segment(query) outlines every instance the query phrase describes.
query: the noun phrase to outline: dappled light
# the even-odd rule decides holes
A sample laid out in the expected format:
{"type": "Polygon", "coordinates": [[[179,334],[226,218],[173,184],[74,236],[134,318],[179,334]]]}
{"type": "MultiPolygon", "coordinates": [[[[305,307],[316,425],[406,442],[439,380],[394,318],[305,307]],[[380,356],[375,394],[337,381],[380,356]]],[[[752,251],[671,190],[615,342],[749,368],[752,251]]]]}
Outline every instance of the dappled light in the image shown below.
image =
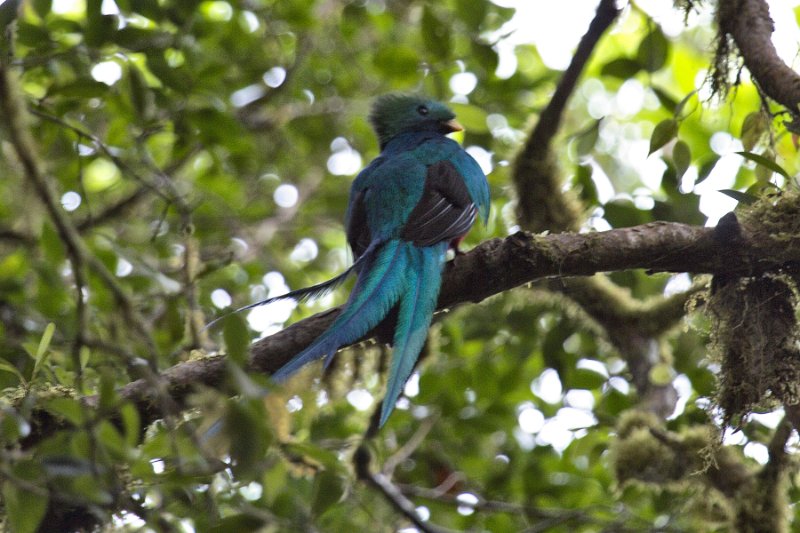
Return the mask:
{"type": "Polygon", "coordinates": [[[0,525],[10,531],[373,531],[377,532],[502,531],[793,531],[800,523],[797,451],[800,447],[800,272],[800,105],[800,4],[795,1],[530,0],[200,1],[35,0],[0,2],[0,486],[0,525]],[[386,94],[427,95],[402,113],[379,99],[386,94]],[[311,345],[320,351],[294,373],[285,369],[311,345]],[[397,367],[396,353],[414,356],[397,367]],[[346,313],[363,305],[374,313],[346,313]]]}

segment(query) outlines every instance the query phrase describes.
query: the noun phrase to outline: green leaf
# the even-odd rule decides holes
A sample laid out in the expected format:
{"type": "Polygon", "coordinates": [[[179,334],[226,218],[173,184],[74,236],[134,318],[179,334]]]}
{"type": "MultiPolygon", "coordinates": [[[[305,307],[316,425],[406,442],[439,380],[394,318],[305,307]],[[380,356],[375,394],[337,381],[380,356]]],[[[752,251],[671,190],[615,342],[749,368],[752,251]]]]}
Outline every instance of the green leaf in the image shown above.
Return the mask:
{"type": "Polygon", "coordinates": [[[222,519],[215,525],[208,529],[209,533],[226,533],[237,532],[246,533],[250,532],[261,531],[265,523],[263,518],[247,514],[234,514],[236,515],[227,516],[222,519]]]}
{"type": "Polygon", "coordinates": [[[75,496],[88,502],[97,504],[107,506],[113,502],[114,498],[103,484],[98,482],[96,476],[90,475],[79,476],[73,479],[70,487],[75,496]]]}
{"type": "Polygon", "coordinates": [[[469,0],[458,0],[457,5],[456,14],[469,28],[477,33],[480,29],[480,26],[484,19],[488,8],[488,2],[469,0]]]}
{"type": "MultiPolygon", "coordinates": [[[[17,43],[32,47],[40,46],[42,42],[47,42],[50,38],[50,37],[46,29],[38,25],[27,23],[22,19],[17,20],[17,43]]],[[[9,45],[4,42],[0,45],[0,49],[9,45]]]]}
{"type": "Polygon", "coordinates": [[[99,405],[101,409],[112,411],[116,408],[119,402],[119,395],[115,383],[115,376],[113,372],[105,368],[101,370],[100,376],[99,397],[99,405]]]}
{"type": "MultiPolygon", "coordinates": [[[[769,181],[773,175],[773,170],[769,167],[764,165],[758,164],[755,169],[755,176],[759,183],[769,183],[769,181]]],[[[775,155],[773,151],[768,149],[761,154],[766,160],[774,162],[775,160],[775,155]]]]}
{"type": "Polygon", "coordinates": [[[656,125],[650,139],[650,146],[648,155],[650,155],[657,150],[661,148],[673,139],[677,135],[678,129],[678,122],[674,119],[665,119],[656,125]]]}
{"type": "Polygon", "coordinates": [[[39,17],[44,18],[51,11],[52,7],[52,0],[32,0],[31,4],[34,10],[39,17]]]}
{"type": "Polygon", "coordinates": [[[101,12],[101,0],[87,0],[86,13],[86,25],[84,33],[86,44],[93,47],[98,47],[108,42],[117,31],[117,17],[114,15],[103,15],[101,12]]]}
{"type": "Polygon", "coordinates": [[[751,205],[756,202],[758,198],[750,194],[743,192],[730,189],[724,189],[718,191],[746,205],[751,205]]]}
{"type": "Polygon", "coordinates": [[[324,470],[315,477],[312,502],[311,506],[313,513],[317,516],[321,515],[332,506],[340,501],[345,492],[344,481],[339,475],[329,470],[324,470]]]}
{"type": "Polygon", "coordinates": [[[387,77],[394,80],[412,82],[416,80],[421,63],[417,50],[407,46],[400,45],[396,46],[381,46],[373,56],[373,63],[378,70],[387,77]]]}
{"type": "Polygon", "coordinates": [[[626,200],[614,200],[603,205],[604,213],[604,218],[615,228],[636,226],[645,223],[650,222],[649,213],[636,208],[634,204],[626,200]]]}
{"type": "Polygon", "coordinates": [[[640,43],[637,55],[638,62],[647,72],[655,72],[662,68],[666,63],[669,51],[669,43],[660,27],[656,26],[640,43]]]}
{"type": "Polygon", "coordinates": [[[232,401],[228,403],[223,420],[225,433],[230,438],[230,455],[235,464],[233,471],[239,476],[245,477],[257,474],[256,464],[264,458],[266,451],[272,440],[272,436],[266,424],[263,404],[260,399],[249,401],[232,401]]]}
{"type": "Polygon", "coordinates": [[[144,121],[149,120],[152,115],[152,95],[149,88],[144,80],[142,75],[138,68],[134,65],[130,65],[128,71],[130,95],[136,114],[136,119],[144,121]]]}
{"type": "Polygon", "coordinates": [[[703,162],[702,162],[698,171],[698,176],[695,182],[695,185],[699,184],[707,178],[710,174],[716,165],[720,158],[720,156],[716,155],[712,155],[712,156],[705,158],[703,162]]]}
{"type": "Polygon", "coordinates": [[[290,458],[294,454],[306,461],[310,460],[319,464],[326,469],[331,470],[336,470],[343,467],[337,455],[331,451],[311,444],[298,442],[296,443],[288,443],[283,446],[284,450],[290,458]]]}
{"type": "Polygon", "coordinates": [[[585,157],[589,155],[593,149],[599,137],[599,130],[602,119],[598,119],[591,124],[591,125],[575,135],[576,143],[577,141],[576,148],[577,154],[582,157],[585,157]]]}
{"type": "Polygon", "coordinates": [[[602,385],[606,383],[607,379],[604,375],[589,369],[583,368],[576,368],[570,373],[568,382],[570,388],[579,389],[589,389],[587,390],[599,389],[602,385]]]}
{"type": "Polygon", "coordinates": [[[671,366],[665,363],[660,363],[655,365],[650,369],[648,377],[651,383],[657,386],[665,386],[671,382],[673,372],[671,366]]]}
{"type": "Polygon", "coordinates": [[[122,421],[122,425],[124,430],[124,434],[127,445],[132,448],[137,446],[139,442],[141,427],[141,422],[139,412],[132,403],[125,403],[120,409],[120,417],[122,421]]]}
{"type": "MultiPolygon", "coordinates": [[[[163,11],[157,0],[130,0],[130,10],[136,13],[138,13],[154,21],[159,21],[163,19],[163,11]]],[[[120,6],[121,10],[126,8],[120,6]]]]}
{"type": "Polygon", "coordinates": [[[47,491],[42,487],[40,492],[17,486],[11,481],[4,481],[2,489],[3,501],[10,531],[17,533],[35,533],[44,517],[48,502],[47,491]]]}
{"type": "Polygon", "coordinates": [[[104,83],[91,79],[80,79],[68,83],[51,87],[47,94],[51,96],[56,95],[67,98],[81,98],[100,97],[107,96],[109,92],[109,86],[104,83]]]}
{"type": "Polygon", "coordinates": [[[762,155],[746,151],[736,152],[736,153],[744,158],[754,162],[767,168],[774,172],[779,174],[788,179],[792,179],[786,170],[775,162],[762,155]]]}
{"type": "Polygon", "coordinates": [[[655,200],[651,213],[652,217],[656,220],[660,220],[672,222],[678,222],[695,225],[702,225],[706,218],[699,209],[699,196],[691,193],[687,194],[682,194],[676,190],[670,196],[670,201],[655,200]]]}
{"type": "Polygon", "coordinates": [[[766,130],[766,127],[761,112],[752,112],[745,117],[742,127],[740,136],[744,148],[746,152],[751,152],[754,147],[758,142],[766,130]]]}
{"type": "Polygon", "coordinates": [[[40,342],[35,355],[35,358],[37,362],[41,360],[47,351],[55,331],[55,324],[51,322],[46,327],[40,340],[40,342]]]}
{"type": "Polygon", "coordinates": [[[697,91],[693,90],[686,95],[674,108],[674,116],[679,117],[682,113],[684,108],[691,98],[695,95],[697,91]]]}
{"type": "Polygon", "coordinates": [[[30,434],[30,424],[23,418],[19,412],[11,408],[2,408],[0,411],[0,441],[11,444],[21,438],[30,434]]]}
{"type": "Polygon", "coordinates": [[[244,319],[240,313],[233,313],[224,319],[223,333],[223,337],[228,355],[231,360],[243,364],[246,362],[250,340],[250,336],[244,319]]]}
{"type": "Polygon", "coordinates": [[[427,50],[432,53],[440,59],[445,59],[449,57],[451,46],[451,41],[450,24],[440,19],[434,12],[430,5],[426,5],[423,11],[421,23],[421,29],[423,41],[427,50]]]}
{"type": "Polygon", "coordinates": [[[172,44],[175,39],[171,34],[166,32],[140,28],[133,26],[127,26],[114,33],[114,41],[122,47],[135,51],[146,51],[150,52],[156,50],[168,48],[172,44]]]}
{"type": "Polygon", "coordinates": [[[498,65],[499,59],[497,53],[492,46],[473,39],[470,44],[472,55],[488,73],[494,73],[498,65]]]}
{"type": "Polygon", "coordinates": [[[41,367],[45,362],[50,352],[48,350],[50,344],[55,330],[55,324],[51,322],[46,327],[41,338],[34,358],[35,362],[31,377],[31,381],[35,380],[41,367]]]}
{"type": "Polygon", "coordinates": [[[673,162],[675,166],[676,178],[679,181],[691,164],[691,152],[687,143],[681,140],[676,142],[673,148],[672,154],[673,162]]]}
{"type": "Polygon", "coordinates": [[[64,397],[60,398],[52,398],[43,403],[44,409],[53,414],[65,419],[74,426],[79,426],[83,423],[84,415],[84,408],[77,399],[64,397]]]}
{"type": "Polygon", "coordinates": [[[125,459],[127,455],[128,449],[126,441],[117,429],[107,420],[102,420],[96,428],[96,435],[98,444],[102,445],[110,454],[112,458],[118,461],[125,459]]]}
{"type": "Polygon", "coordinates": [[[592,179],[593,169],[590,165],[579,165],[576,169],[574,180],[575,183],[580,186],[580,199],[587,204],[593,205],[598,203],[598,193],[596,185],[592,179]]]}
{"type": "Polygon", "coordinates": [[[651,88],[655,94],[662,106],[671,113],[674,113],[678,105],[678,101],[671,96],[664,90],[656,86],[652,86],[651,88]]]}
{"type": "Polygon", "coordinates": [[[91,358],[92,353],[90,349],[86,346],[82,346],[80,350],[79,359],[80,366],[81,370],[85,370],[91,358]]]}
{"type": "Polygon", "coordinates": [[[641,66],[637,61],[627,58],[617,58],[605,64],[601,69],[601,75],[614,77],[622,79],[628,79],[633,77],[641,70],[641,66]]]}
{"type": "Polygon", "coordinates": [[[0,371],[3,371],[14,374],[20,381],[23,384],[27,383],[27,381],[19,370],[13,365],[9,362],[4,360],[0,360],[0,371]]]}

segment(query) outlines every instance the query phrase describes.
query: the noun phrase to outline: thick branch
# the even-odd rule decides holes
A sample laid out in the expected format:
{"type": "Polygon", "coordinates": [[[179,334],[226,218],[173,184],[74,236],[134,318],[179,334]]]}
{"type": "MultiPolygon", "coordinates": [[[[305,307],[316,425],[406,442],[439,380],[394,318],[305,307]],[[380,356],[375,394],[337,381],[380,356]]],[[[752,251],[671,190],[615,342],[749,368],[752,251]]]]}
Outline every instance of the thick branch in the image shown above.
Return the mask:
{"type": "Polygon", "coordinates": [[[765,0],[720,0],[719,5],[719,22],[721,31],[731,36],[739,50],[746,66],[761,89],[765,94],[788,109],[796,117],[800,112],[800,76],[780,59],[771,40],[771,36],[774,30],[774,25],[769,13],[769,7],[765,0]]]}
{"type": "MultiPolygon", "coordinates": [[[[467,302],[479,302],[488,297],[539,279],[558,276],[585,276],[601,272],[642,268],[652,272],[726,273],[732,275],[749,275],[800,263],[800,235],[776,241],[761,235],[742,232],[734,245],[711,229],[676,223],[657,222],[640,226],[588,234],[564,234],[536,236],[521,232],[504,239],[493,239],[448,263],[438,307],[443,309],[467,302]]],[[[296,323],[278,333],[254,343],[251,349],[250,370],[271,374],[319,336],[334,320],[339,309],[332,309],[296,323]]],[[[220,387],[224,380],[226,360],[223,356],[213,356],[176,365],[162,373],[164,388],[179,403],[198,385],[220,387]]],[[[160,417],[156,393],[148,381],[140,380],[125,386],[120,395],[139,406],[145,423],[160,417]]]]}

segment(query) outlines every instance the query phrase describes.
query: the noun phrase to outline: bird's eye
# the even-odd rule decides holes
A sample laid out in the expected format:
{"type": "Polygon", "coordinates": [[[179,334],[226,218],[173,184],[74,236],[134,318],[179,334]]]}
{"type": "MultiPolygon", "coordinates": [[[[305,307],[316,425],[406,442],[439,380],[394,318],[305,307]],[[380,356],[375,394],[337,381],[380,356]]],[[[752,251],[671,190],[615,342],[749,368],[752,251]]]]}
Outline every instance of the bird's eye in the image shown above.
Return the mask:
{"type": "Polygon", "coordinates": [[[420,105],[419,107],[418,105],[417,111],[421,116],[425,116],[428,115],[429,111],[429,109],[424,105],[420,105]]]}

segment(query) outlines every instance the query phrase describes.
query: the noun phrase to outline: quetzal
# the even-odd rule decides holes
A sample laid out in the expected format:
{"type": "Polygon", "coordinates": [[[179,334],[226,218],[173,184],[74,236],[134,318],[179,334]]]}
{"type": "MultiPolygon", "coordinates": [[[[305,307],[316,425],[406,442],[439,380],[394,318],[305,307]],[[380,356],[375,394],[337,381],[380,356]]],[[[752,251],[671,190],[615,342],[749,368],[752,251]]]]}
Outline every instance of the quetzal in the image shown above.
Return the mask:
{"type": "Polygon", "coordinates": [[[425,341],[438,297],[447,249],[458,246],[479,215],[485,223],[488,218],[490,203],[487,179],[477,162],[455,141],[445,135],[462,129],[451,110],[442,103],[417,96],[390,94],[376,99],[369,118],[378,138],[381,152],[352,182],[346,217],[346,237],[354,255],[354,263],[347,271],[327,282],[253,304],[247,308],[285,298],[301,300],[328,292],[355,272],[357,280],[346,304],[329,329],[273,375],[276,380],[283,379],[310,362],[324,357],[326,366],[340,347],[356,341],[380,323],[396,308],[396,316],[391,367],[380,419],[381,426],[385,423],[414,367],[425,341]]]}

